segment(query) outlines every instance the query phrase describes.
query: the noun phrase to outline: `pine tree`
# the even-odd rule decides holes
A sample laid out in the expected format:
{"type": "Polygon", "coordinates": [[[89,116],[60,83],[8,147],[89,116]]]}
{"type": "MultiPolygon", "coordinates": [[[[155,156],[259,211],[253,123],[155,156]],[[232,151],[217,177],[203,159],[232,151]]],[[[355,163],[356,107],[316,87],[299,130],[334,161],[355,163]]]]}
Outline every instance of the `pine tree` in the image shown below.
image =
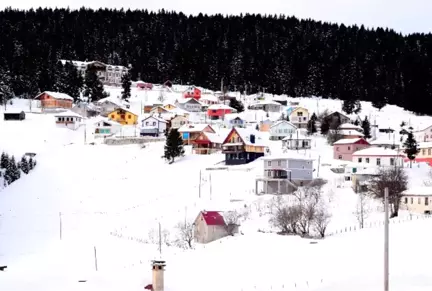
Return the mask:
{"type": "Polygon", "coordinates": [[[32,157],[30,157],[28,163],[29,172],[34,169],[35,165],[36,162],[34,161],[32,157]]]}
{"type": "Polygon", "coordinates": [[[286,117],[286,121],[290,122],[290,119],[288,114],[286,117]]]}
{"type": "Polygon", "coordinates": [[[358,119],[355,119],[353,123],[354,125],[359,126],[360,123],[358,119]]]}
{"type": "Polygon", "coordinates": [[[104,90],[103,85],[99,79],[97,75],[96,70],[90,69],[86,71],[84,83],[85,87],[83,94],[84,97],[88,97],[89,98],[89,102],[92,102],[97,101],[108,96],[106,92],[104,90]]]}
{"type": "Polygon", "coordinates": [[[82,76],[71,62],[67,62],[64,66],[64,71],[62,75],[60,81],[63,87],[61,92],[65,93],[73,98],[76,103],[79,99],[81,91],[83,88],[83,81],[84,83],[82,76]]]}
{"type": "Polygon", "coordinates": [[[29,164],[27,159],[26,156],[23,156],[21,159],[20,163],[20,167],[22,171],[26,174],[28,174],[30,170],[29,168],[29,164]]]}
{"type": "Polygon", "coordinates": [[[123,89],[121,93],[121,98],[125,100],[130,98],[131,96],[131,87],[132,83],[131,80],[131,76],[129,72],[128,72],[124,74],[121,79],[122,85],[122,89],[123,89]]]}
{"type": "Polygon", "coordinates": [[[317,132],[317,130],[315,122],[312,118],[308,121],[307,126],[307,132],[310,136],[311,135],[317,132]]]}
{"type": "Polygon", "coordinates": [[[229,106],[237,110],[238,114],[239,113],[244,111],[244,107],[243,103],[239,100],[236,99],[238,98],[232,98],[229,103],[229,106]]]}
{"type": "Polygon", "coordinates": [[[366,115],[365,118],[362,122],[361,126],[363,130],[363,133],[366,139],[372,138],[371,137],[371,130],[370,123],[366,115]]]}
{"type": "Polygon", "coordinates": [[[330,129],[330,124],[328,119],[324,118],[321,123],[320,127],[320,131],[322,135],[327,135],[330,129]]]}
{"type": "Polygon", "coordinates": [[[167,138],[165,147],[164,156],[165,159],[172,163],[174,162],[176,157],[179,157],[184,155],[183,139],[178,131],[179,130],[174,128],[170,130],[170,131],[167,138]]]}
{"type": "Polygon", "coordinates": [[[20,173],[16,163],[15,160],[14,156],[13,156],[9,159],[8,166],[5,172],[5,178],[7,182],[8,186],[9,185],[20,178],[20,173]]]}
{"type": "Polygon", "coordinates": [[[2,152],[0,159],[0,169],[7,169],[9,166],[9,162],[10,160],[8,154],[7,154],[4,152],[2,152]]]}
{"type": "Polygon", "coordinates": [[[318,118],[315,113],[313,113],[310,119],[311,121],[312,119],[315,123],[318,119],[318,118]]]}
{"type": "Polygon", "coordinates": [[[6,104],[8,100],[12,98],[13,96],[13,92],[11,86],[11,80],[10,73],[9,71],[5,71],[4,69],[0,67],[0,105],[6,104]]]}
{"type": "Polygon", "coordinates": [[[260,128],[258,124],[257,124],[255,128],[258,132],[260,128]]]}
{"type": "Polygon", "coordinates": [[[353,100],[348,99],[343,101],[342,108],[343,111],[348,114],[352,114],[354,111],[355,105],[355,101],[353,100]]]}
{"type": "Polygon", "coordinates": [[[410,168],[412,168],[412,162],[416,157],[420,150],[418,147],[417,141],[415,140],[413,132],[411,131],[407,133],[407,137],[404,143],[404,152],[407,156],[410,161],[410,168]]]}
{"type": "Polygon", "coordinates": [[[353,113],[358,114],[360,113],[362,109],[361,104],[362,103],[358,100],[357,99],[354,103],[354,106],[353,113]]]}

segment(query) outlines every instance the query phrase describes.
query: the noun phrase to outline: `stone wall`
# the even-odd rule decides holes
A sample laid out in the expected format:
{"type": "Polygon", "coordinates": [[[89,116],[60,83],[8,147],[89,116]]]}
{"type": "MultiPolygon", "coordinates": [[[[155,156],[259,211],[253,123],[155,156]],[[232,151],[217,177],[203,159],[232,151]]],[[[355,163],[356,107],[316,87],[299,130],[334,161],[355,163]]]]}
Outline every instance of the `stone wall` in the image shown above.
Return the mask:
{"type": "Polygon", "coordinates": [[[128,137],[120,138],[110,137],[104,139],[104,143],[108,145],[121,145],[138,144],[142,144],[152,142],[158,142],[166,140],[163,138],[141,137],[128,137]]]}

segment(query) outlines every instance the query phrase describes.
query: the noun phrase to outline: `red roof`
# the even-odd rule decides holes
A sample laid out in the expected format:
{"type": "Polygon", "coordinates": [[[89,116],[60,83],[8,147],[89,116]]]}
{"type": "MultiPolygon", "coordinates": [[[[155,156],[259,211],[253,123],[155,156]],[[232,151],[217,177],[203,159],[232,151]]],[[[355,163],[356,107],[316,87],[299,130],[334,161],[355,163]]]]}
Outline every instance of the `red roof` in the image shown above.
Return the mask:
{"type": "Polygon", "coordinates": [[[201,213],[207,225],[212,225],[212,226],[216,225],[223,226],[225,225],[225,222],[223,217],[219,212],[215,211],[202,211],[201,213]]]}
{"type": "Polygon", "coordinates": [[[152,284],[148,284],[148,285],[143,288],[146,290],[153,290],[152,284]]]}

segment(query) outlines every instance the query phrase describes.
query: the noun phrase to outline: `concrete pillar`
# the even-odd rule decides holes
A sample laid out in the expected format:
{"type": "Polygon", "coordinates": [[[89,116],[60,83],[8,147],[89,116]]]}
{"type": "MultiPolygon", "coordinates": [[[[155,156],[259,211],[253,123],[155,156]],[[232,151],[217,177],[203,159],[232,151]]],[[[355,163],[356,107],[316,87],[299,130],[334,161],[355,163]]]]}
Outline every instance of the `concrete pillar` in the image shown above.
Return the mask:
{"type": "Polygon", "coordinates": [[[152,264],[152,283],[153,291],[164,291],[164,274],[166,263],[166,262],[161,260],[159,261],[153,261],[152,264]]]}
{"type": "Polygon", "coordinates": [[[278,194],[281,194],[281,181],[279,178],[278,183],[278,194]]]}

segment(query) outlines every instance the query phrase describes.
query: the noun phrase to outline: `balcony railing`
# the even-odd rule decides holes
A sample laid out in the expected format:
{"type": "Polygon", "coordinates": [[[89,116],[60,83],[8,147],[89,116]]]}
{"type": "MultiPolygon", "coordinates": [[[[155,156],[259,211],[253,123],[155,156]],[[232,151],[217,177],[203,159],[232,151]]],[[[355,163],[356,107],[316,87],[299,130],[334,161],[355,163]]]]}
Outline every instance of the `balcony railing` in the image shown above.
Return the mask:
{"type": "Polygon", "coordinates": [[[225,153],[233,153],[244,152],[245,150],[245,149],[244,145],[223,145],[222,152],[225,153]]]}

